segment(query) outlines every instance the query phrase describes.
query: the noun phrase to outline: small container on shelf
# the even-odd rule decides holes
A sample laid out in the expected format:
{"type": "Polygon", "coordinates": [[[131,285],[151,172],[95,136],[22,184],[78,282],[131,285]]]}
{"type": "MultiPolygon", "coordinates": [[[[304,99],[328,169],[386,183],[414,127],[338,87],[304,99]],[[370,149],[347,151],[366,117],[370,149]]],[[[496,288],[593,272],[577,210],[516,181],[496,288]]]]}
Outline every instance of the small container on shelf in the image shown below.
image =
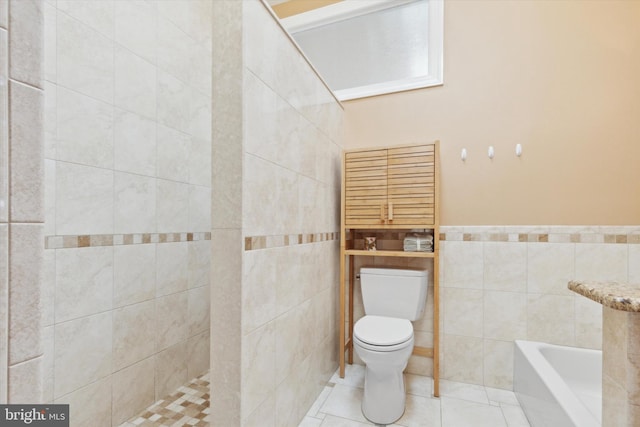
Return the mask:
{"type": "Polygon", "coordinates": [[[377,250],[376,237],[365,237],[364,240],[364,249],[370,251],[375,251],[377,250]]]}

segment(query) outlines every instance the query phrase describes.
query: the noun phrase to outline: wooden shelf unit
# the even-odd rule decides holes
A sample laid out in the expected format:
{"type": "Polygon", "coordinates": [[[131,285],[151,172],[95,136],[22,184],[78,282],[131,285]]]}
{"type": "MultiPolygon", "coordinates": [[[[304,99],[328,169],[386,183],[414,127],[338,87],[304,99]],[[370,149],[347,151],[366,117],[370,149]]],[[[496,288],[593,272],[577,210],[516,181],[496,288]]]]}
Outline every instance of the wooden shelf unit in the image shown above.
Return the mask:
{"type": "Polygon", "coordinates": [[[339,345],[340,377],[345,376],[345,363],[353,364],[353,339],[354,311],[353,302],[355,277],[354,262],[355,256],[385,257],[424,258],[433,260],[433,348],[414,346],[413,355],[433,358],[434,396],[439,397],[439,344],[439,182],[439,141],[431,143],[345,151],[343,155],[340,250],[340,320],[339,345]],[[354,248],[355,233],[362,230],[377,231],[400,230],[408,232],[416,229],[432,231],[433,235],[433,252],[405,252],[401,250],[382,250],[370,251],[354,248]],[[345,331],[347,320],[349,328],[345,331]],[[347,308],[347,290],[349,303],[347,308]]]}

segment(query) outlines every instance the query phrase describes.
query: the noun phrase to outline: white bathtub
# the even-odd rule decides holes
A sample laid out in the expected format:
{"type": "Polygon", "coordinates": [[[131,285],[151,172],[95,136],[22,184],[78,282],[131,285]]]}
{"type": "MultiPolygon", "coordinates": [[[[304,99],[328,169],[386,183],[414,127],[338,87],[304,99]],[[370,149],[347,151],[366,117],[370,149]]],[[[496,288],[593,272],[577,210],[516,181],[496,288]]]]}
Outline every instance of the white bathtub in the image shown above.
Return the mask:
{"type": "Polygon", "coordinates": [[[554,345],[537,342],[516,340],[514,355],[514,391],[532,427],[601,427],[602,397],[602,351],[554,345]]]}

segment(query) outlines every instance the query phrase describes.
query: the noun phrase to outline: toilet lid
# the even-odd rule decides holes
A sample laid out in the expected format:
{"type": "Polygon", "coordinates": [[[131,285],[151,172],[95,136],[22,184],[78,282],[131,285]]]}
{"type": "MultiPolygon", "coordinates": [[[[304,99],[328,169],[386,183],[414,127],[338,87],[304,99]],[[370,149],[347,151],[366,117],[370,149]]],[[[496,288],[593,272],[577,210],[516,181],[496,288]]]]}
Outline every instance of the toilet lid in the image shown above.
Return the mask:
{"type": "Polygon", "coordinates": [[[411,339],[413,335],[413,330],[411,322],[407,319],[403,319],[370,315],[366,315],[355,323],[354,330],[354,335],[360,340],[371,345],[382,346],[390,346],[405,342],[411,339]]]}

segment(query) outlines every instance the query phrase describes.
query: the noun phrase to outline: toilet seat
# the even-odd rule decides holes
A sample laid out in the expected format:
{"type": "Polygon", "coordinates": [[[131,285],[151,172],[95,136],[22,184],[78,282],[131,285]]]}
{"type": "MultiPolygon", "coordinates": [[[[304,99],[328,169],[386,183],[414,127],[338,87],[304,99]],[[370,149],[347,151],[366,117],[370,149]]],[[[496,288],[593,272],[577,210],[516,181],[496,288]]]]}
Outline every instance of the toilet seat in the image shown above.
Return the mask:
{"type": "Polygon", "coordinates": [[[354,342],[366,349],[374,351],[386,352],[395,351],[404,348],[413,343],[413,328],[411,322],[406,319],[370,315],[366,315],[355,323],[353,334],[354,342]]]}

